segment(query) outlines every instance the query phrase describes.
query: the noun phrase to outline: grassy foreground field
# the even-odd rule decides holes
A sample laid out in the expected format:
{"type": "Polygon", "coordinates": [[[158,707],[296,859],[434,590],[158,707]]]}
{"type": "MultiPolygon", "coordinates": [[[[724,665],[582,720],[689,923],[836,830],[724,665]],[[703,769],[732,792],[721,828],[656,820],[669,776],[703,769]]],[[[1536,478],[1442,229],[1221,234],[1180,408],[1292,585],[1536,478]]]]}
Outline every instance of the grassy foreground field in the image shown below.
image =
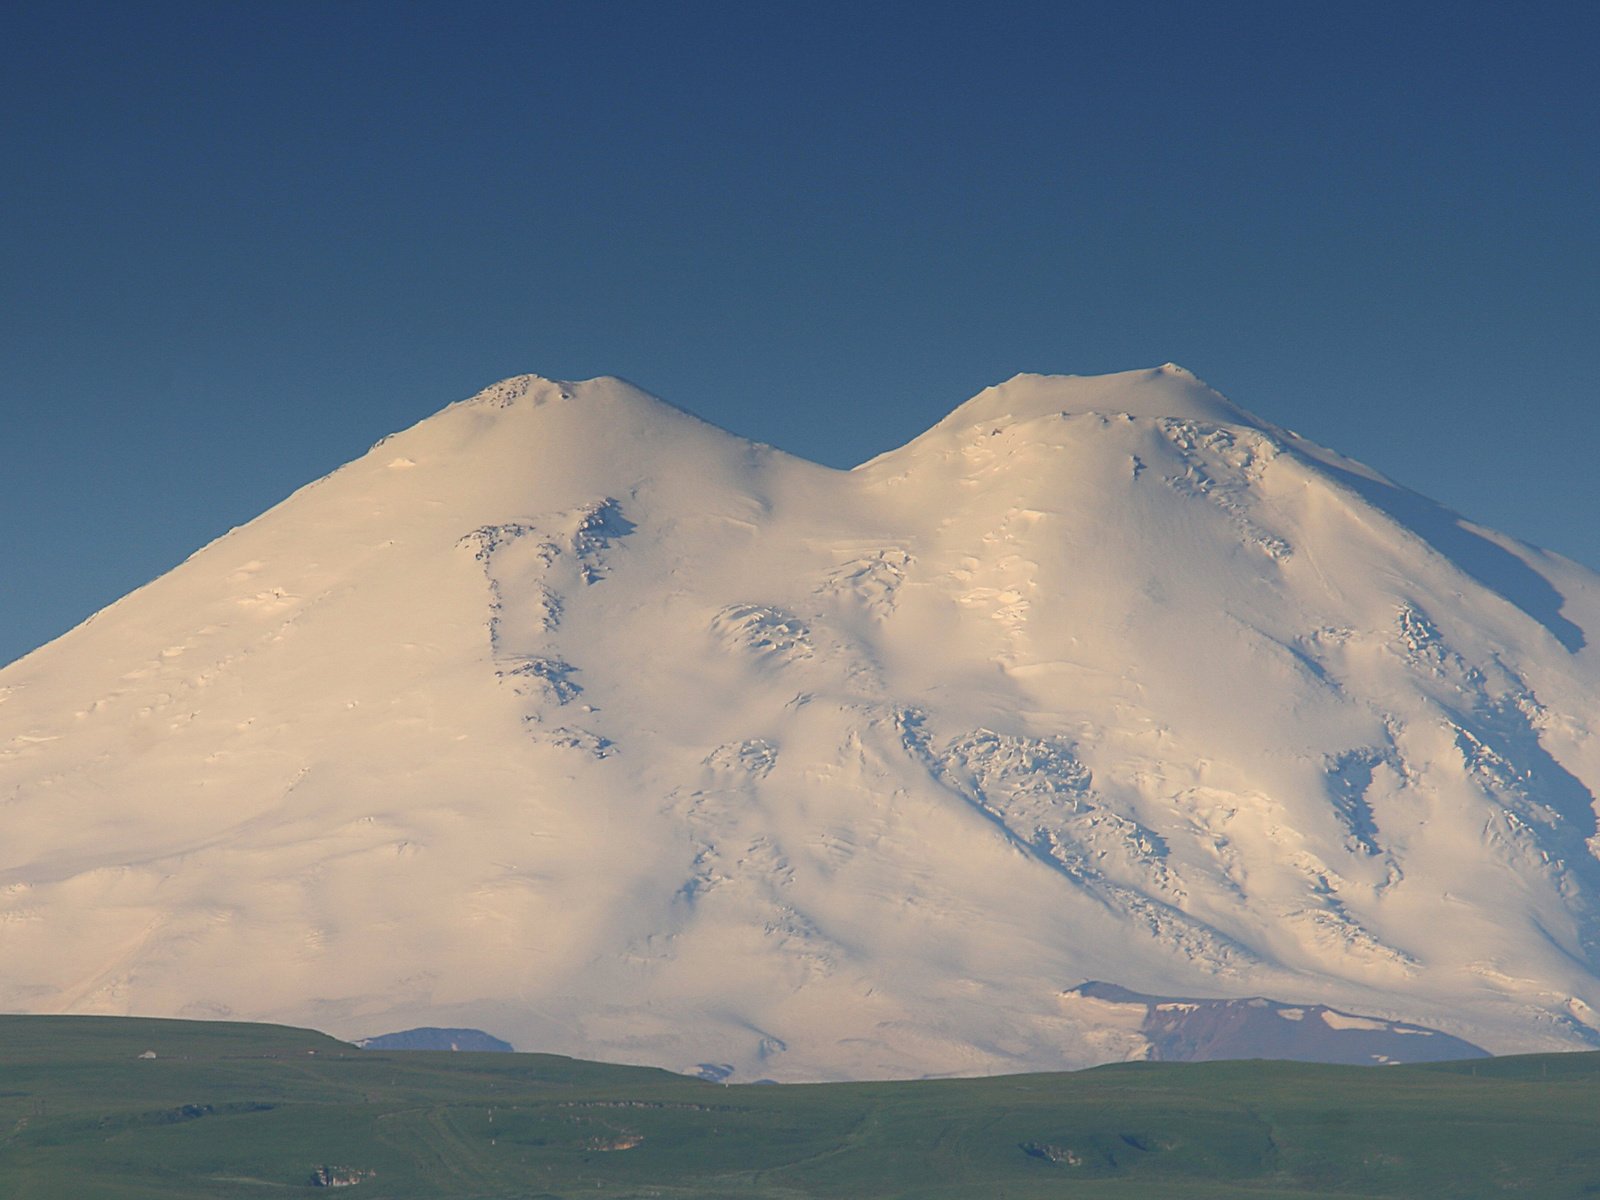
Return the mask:
{"type": "Polygon", "coordinates": [[[1188,1198],[1600,1196],[1600,1054],[1571,1054],[1378,1069],[1263,1063],[1111,1066],[1079,1073],[887,1084],[726,1087],[655,1071],[537,1055],[364,1052],[315,1033],[275,1026],[102,1018],[0,1017],[0,1195],[12,1200],[171,1200],[308,1196],[343,1183],[357,1199],[720,1198],[1188,1198]]]}

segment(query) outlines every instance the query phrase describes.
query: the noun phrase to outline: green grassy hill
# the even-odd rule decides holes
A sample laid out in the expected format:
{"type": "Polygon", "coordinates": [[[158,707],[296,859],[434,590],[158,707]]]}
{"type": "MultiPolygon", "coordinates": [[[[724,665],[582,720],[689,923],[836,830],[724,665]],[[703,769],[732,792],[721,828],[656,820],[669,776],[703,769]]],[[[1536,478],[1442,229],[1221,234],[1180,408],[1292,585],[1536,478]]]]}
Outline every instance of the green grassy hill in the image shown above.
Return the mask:
{"type": "Polygon", "coordinates": [[[1571,1054],[1380,1069],[1255,1062],[1113,1066],[1077,1073],[885,1084],[726,1087],[656,1071],[533,1055],[361,1051],[316,1033],[274,1026],[103,1018],[0,1017],[0,1195],[15,1200],[211,1200],[311,1196],[336,1183],[363,1200],[533,1200],[537,1198],[966,1198],[1447,1197],[1575,1197],[1600,1195],[1600,1054],[1571,1054]]]}

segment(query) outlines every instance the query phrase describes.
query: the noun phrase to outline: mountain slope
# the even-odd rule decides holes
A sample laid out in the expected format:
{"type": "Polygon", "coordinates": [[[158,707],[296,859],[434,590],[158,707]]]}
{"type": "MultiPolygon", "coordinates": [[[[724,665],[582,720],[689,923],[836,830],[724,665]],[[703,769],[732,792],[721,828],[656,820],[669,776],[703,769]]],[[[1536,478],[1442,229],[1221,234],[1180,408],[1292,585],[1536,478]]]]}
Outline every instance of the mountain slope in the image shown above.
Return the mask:
{"type": "Polygon", "coordinates": [[[916,440],[848,473],[821,468],[722,432],[619,381],[508,380],[392,438],[1,674],[0,1005],[13,1010],[243,1017],[311,1024],[347,1038],[416,1025],[484,1028],[528,1048],[790,1080],[1069,1067],[1147,1052],[1124,1031],[1084,1021],[1062,993],[1089,978],[1156,995],[1268,996],[1434,1026],[1498,1052],[1584,1045],[1599,1039],[1596,700],[1600,581],[1574,565],[1468,524],[1367,470],[1239,410],[1178,367],[1095,378],[1022,376],[979,395],[916,440]]]}

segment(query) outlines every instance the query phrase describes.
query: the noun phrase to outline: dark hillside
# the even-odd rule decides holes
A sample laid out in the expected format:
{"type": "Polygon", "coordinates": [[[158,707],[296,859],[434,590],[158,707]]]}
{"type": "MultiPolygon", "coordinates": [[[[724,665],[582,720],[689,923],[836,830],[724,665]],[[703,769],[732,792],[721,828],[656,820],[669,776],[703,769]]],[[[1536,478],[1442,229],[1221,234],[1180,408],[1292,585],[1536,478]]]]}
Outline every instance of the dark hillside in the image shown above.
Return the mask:
{"type": "Polygon", "coordinates": [[[1568,1054],[1377,1069],[1270,1062],[1117,1065],[1079,1073],[884,1084],[725,1087],[658,1071],[527,1054],[363,1051],[312,1032],[272,1026],[92,1018],[0,1017],[0,1195],[19,1200],[219,1200],[318,1195],[325,1186],[355,1187],[354,1197],[442,1200],[527,1200],[531,1197],[795,1198],[1148,1197],[1576,1197],[1600,1194],[1600,1054],[1568,1054]]]}

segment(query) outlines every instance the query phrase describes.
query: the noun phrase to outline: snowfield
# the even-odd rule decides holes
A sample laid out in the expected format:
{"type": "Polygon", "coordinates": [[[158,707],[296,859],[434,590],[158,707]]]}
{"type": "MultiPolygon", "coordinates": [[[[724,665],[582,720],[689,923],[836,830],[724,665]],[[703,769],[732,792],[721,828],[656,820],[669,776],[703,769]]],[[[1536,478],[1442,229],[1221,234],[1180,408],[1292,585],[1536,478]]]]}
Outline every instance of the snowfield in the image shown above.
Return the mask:
{"type": "Polygon", "coordinates": [[[1070,1068],[1147,1052],[1138,1036],[1065,994],[1090,979],[1157,996],[1258,997],[1434,1027],[1497,1052],[1599,1046],[1600,579],[1573,563],[1469,523],[1369,470],[1240,410],[1179,367],[1091,378],[1022,376],[981,393],[913,442],[846,473],[729,435],[618,380],[509,379],[385,441],[0,674],[0,1009],[281,1020],[352,1038],[421,1025],[483,1028],[526,1049],[791,1081],[1070,1068]]]}

